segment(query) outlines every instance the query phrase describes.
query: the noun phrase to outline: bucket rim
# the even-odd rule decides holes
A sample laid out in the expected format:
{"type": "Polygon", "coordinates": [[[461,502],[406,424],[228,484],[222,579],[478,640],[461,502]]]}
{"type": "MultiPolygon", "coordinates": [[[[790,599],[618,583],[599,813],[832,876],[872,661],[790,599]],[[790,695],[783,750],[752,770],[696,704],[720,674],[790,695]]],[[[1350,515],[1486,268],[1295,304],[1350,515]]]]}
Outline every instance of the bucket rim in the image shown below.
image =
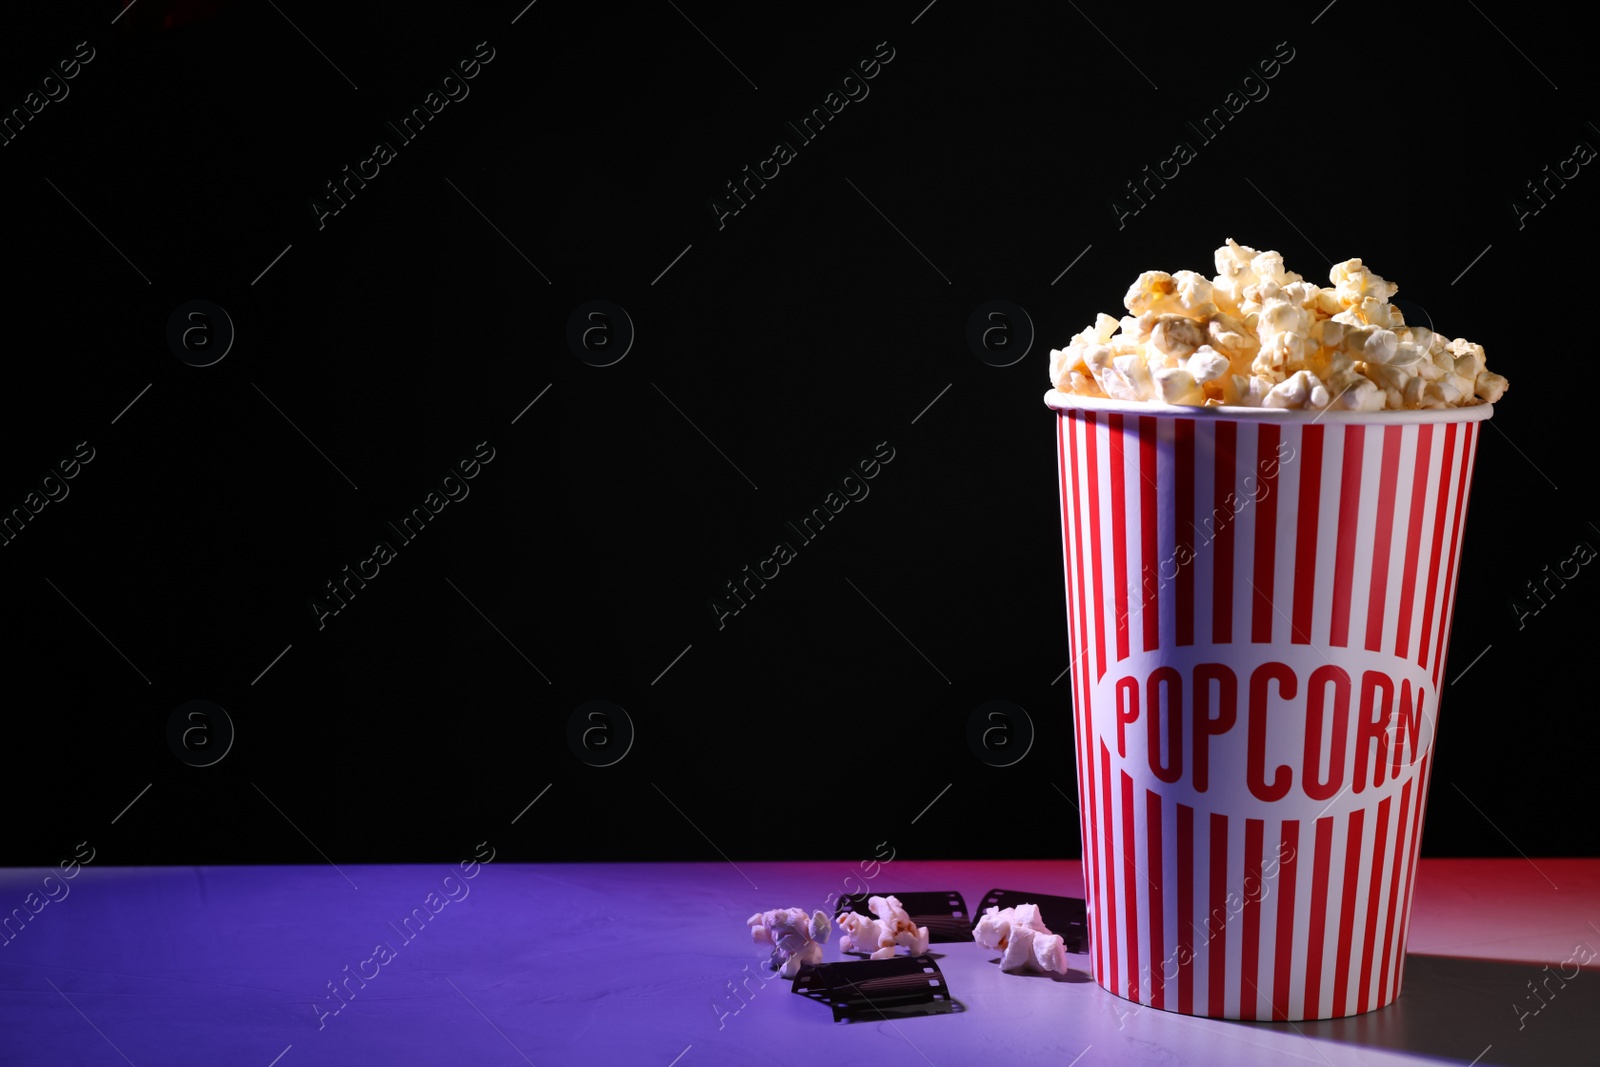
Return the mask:
{"type": "Polygon", "coordinates": [[[1267,408],[1228,405],[1193,406],[1079,396],[1052,389],[1043,394],[1048,407],[1063,414],[1073,410],[1141,416],[1177,417],[1210,420],[1283,423],[1303,425],[1318,423],[1372,425],[1471,423],[1492,419],[1494,405],[1488,402],[1438,409],[1365,411],[1267,408]]]}

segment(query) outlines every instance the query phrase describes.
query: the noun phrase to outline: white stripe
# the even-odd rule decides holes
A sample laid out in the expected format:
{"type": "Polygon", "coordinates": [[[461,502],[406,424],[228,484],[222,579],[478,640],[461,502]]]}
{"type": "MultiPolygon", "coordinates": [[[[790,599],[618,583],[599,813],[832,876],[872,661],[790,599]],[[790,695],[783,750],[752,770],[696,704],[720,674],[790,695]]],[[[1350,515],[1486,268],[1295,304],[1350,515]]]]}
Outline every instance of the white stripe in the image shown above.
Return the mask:
{"type": "Polygon", "coordinates": [[[1211,934],[1214,928],[1209,924],[1211,909],[1209,890],[1210,872],[1210,820],[1207,811],[1196,809],[1194,816],[1194,915],[1189,917],[1185,927],[1192,939],[1193,1003],[1195,1013],[1200,1016],[1212,1015],[1211,1006],[1208,1002],[1210,958],[1213,945],[1211,934]]]}
{"type": "Polygon", "coordinates": [[[1414,483],[1416,450],[1418,442],[1417,427],[1401,427],[1393,510],[1393,520],[1384,614],[1381,627],[1379,650],[1392,655],[1396,652],[1395,631],[1398,621],[1403,580],[1406,572],[1416,565],[1406,554],[1410,517],[1411,492],[1414,483]]]}
{"type": "MultiPolygon", "coordinates": [[[[1392,988],[1397,998],[1404,979],[1405,956],[1404,944],[1402,944],[1397,964],[1395,981],[1392,988]]],[[[1430,758],[1427,768],[1428,773],[1419,777],[1420,792],[1418,797],[1425,801],[1431,778],[1432,762],[1430,758]]],[[[1402,901],[1404,915],[1409,916],[1415,881],[1413,877],[1402,901]]],[[[1420,860],[1421,832],[1419,832],[1417,850],[1411,861],[1416,864],[1420,860]]],[[[1419,807],[1418,819],[1426,813],[1419,807]]],[[[1408,921],[1402,925],[1408,930],[1408,921]]]]}
{"type": "MultiPolygon", "coordinates": [[[[1456,582],[1461,574],[1461,543],[1467,532],[1467,511],[1472,493],[1472,462],[1476,458],[1474,444],[1477,440],[1477,424],[1473,423],[1461,427],[1459,451],[1455,469],[1451,474],[1451,481],[1461,486],[1461,471],[1467,470],[1466,492],[1456,494],[1461,501],[1461,523],[1451,514],[1451,528],[1455,536],[1445,535],[1445,549],[1452,554],[1445,557],[1446,565],[1454,557],[1454,566],[1447,566],[1451,581],[1445,582],[1445,599],[1440,623],[1445,643],[1438,659],[1438,672],[1443,673],[1446,657],[1450,656],[1450,625],[1456,615],[1456,582]]],[[[1433,685],[1436,692],[1446,684],[1441,676],[1433,685]]]]}
{"type": "MultiPolygon", "coordinates": [[[[1117,844],[1117,827],[1123,823],[1117,812],[1117,782],[1113,781],[1109,791],[1101,793],[1101,879],[1102,898],[1106,903],[1106,940],[1107,974],[1110,974],[1110,960],[1117,960],[1117,981],[1114,991],[1120,998],[1129,985],[1123,958],[1122,902],[1129,889],[1122,882],[1122,866],[1116,856],[1122,849],[1117,844]],[[1106,893],[1106,872],[1110,872],[1110,893],[1106,893]],[[1110,834],[1103,833],[1108,821],[1110,825],[1110,834]]],[[[1101,785],[1101,774],[1096,770],[1094,784],[1101,785]]]]}
{"type": "Polygon", "coordinates": [[[1405,884],[1416,858],[1410,847],[1411,828],[1415,826],[1420,816],[1421,788],[1420,775],[1413,774],[1412,802],[1408,814],[1405,840],[1400,842],[1395,854],[1398,860],[1395,877],[1400,879],[1400,889],[1396,897],[1396,906],[1393,927],[1388,931],[1389,965],[1387,972],[1387,991],[1391,998],[1397,996],[1397,977],[1399,961],[1404,951],[1400,941],[1400,931],[1404,928],[1406,915],[1405,884]]]}
{"type": "Polygon", "coordinates": [[[1226,935],[1217,939],[1226,945],[1226,958],[1223,1010],[1227,1017],[1238,1018],[1241,1006],[1242,944],[1243,921],[1242,886],[1244,863],[1244,818],[1228,818],[1227,879],[1228,890],[1236,904],[1228,904],[1226,896],[1223,907],[1227,917],[1226,935]]]}
{"type": "Polygon", "coordinates": [[[1412,613],[1407,642],[1407,659],[1413,663],[1417,662],[1423,624],[1428,612],[1427,589],[1428,555],[1431,550],[1435,512],[1440,486],[1439,479],[1443,453],[1443,426],[1434,426],[1429,447],[1429,463],[1423,495],[1423,502],[1417,558],[1407,563],[1416,569],[1416,578],[1412,594],[1412,613]]]}
{"type": "MultiPolygon", "coordinates": [[[[1370,1011],[1375,997],[1378,963],[1381,957],[1381,933],[1384,915],[1384,888],[1387,883],[1384,875],[1388,857],[1389,836],[1393,826],[1387,827],[1385,850],[1375,854],[1377,822],[1377,805],[1367,811],[1371,831],[1368,835],[1362,880],[1365,897],[1358,913],[1358,922],[1354,930],[1354,942],[1365,948],[1367,913],[1372,898],[1371,875],[1374,870],[1378,871],[1379,882],[1376,890],[1378,903],[1377,917],[1371,955],[1352,961],[1352,996],[1356,998],[1349,1008],[1352,1013],[1370,1011]],[[1366,999],[1360,999],[1361,975],[1367,975],[1368,994],[1366,999]]],[[[1391,803],[1391,823],[1395,806],[1391,803]]]]}
{"type": "MultiPolygon", "coordinates": [[[[1117,662],[1117,586],[1115,568],[1116,550],[1114,513],[1116,509],[1111,487],[1111,473],[1118,460],[1118,451],[1113,450],[1112,443],[1115,439],[1119,450],[1121,445],[1120,435],[1113,432],[1108,425],[1108,420],[1102,419],[1099,436],[1102,477],[1100,485],[1101,540],[1104,608],[1106,624],[1104,640],[1108,673],[1114,673],[1113,667],[1117,662]]],[[[1122,459],[1124,484],[1126,488],[1126,456],[1122,459]]]]}
{"type": "Polygon", "coordinates": [[[1324,431],[1319,481],[1317,548],[1315,566],[1315,583],[1311,629],[1311,643],[1326,650],[1330,644],[1334,581],[1337,564],[1338,530],[1338,510],[1341,485],[1343,427],[1330,427],[1324,431]]]}
{"type": "Polygon", "coordinates": [[[1175,420],[1158,419],[1156,448],[1157,468],[1155,475],[1158,489],[1157,575],[1160,605],[1160,624],[1158,634],[1158,648],[1165,650],[1176,648],[1176,586],[1178,559],[1176,550],[1179,537],[1174,506],[1176,489],[1175,420]]]}
{"type": "Polygon", "coordinates": [[[1274,644],[1288,645],[1293,641],[1294,587],[1298,525],[1298,502],[1303,463],[1303,427],[1286,425],[1282,427],[1277,452],[1268,454],[1269,465],[1281,455],[1293,455],[1293,460],[1277,462],[1277,476],[1272,502],[1277,504],[1273,590],[1266,590],[1272,594],[1274,606],[1274,644]]]}
{"type": "MultiPolygon", "coordinates": [[[[1256,975],[1254,979],[1256,1007],[1255,1017],[1259,1020],[1270,1020],[1272,1016],[1272,997],[1274,982],[1277,910],[1281,900],[1279,881],[1281,866],[1275,870],[1270,866],[1277,856],[1281,841],[1281,821],[1268,819],[1263,826],[1262,839],[1260,887],[1257,891],[1259,899],[1253,906],[1258,913],[1260,924],[1256,975]],[[1270,869],[1274,870],[1270,878],[1266,872],[1270,869]]],[[[1243,992],[1247,998],[1252,994],[1248,988],[1243,992]]]]}
{"type": "MultiPolygon", "coordinates": [[[[1470,505],[1471,475],[1469,471],[1462,517],[1459,527],[1453,526],[1456,532],[1454,543],[1443,546],[1447,552],[1453,552],[1455,565],[1449,569],[1449,581],[1445,583],[1447,596],[1443,621],[1443,632],[1445,638],[1439,664],[1435,665],[1434,674],[1435,681],[1434,690],[1437,694],[1442,688],[1442,676],[1443,662],[1449,651],[1449,635],[1454,613],[1456,579],[1459,572],[1461,560],[1461,546],[1465,536],[1466,510],[1470,505]]],[[[1460,463],[1475,461],[1475,448],[1479,427],[1476,423],[1462,425],[1460,463]]],[[[1453,480],[1459,479],[1460,467],[1453,474],[1453,480]]],[[[1446,562],[1452,558],[1447,554],[1446,562]]]]}
{"type": "MultiPolygon", "coordinates": [[[[1401,919],[1397,900],[1393,926],[1388,923],[1389,897],[1397,879],[1403,879],[1406,866],[1406,835],[1414,816],[1408,805],[1404,827],[1392,827],[1388,850],[1389,856],[1388,869],[1379,916],[1378,932],[1375,942],[1376,965],[1372,985],[1373,1008],[1381,1006],[1380,991],[1393,995],[1392,983],[1387,980],[1393,971],[1393,944],[1401,919]],[[1387,954],[1388,967],[1383,966],[1387,954]]],[[[1392,814],[1397,823],[1399,818],[1399,799],[1398,794],[1391,806],[1392,814]]]]}
{"type": "Polygon", "coordinates": [[[1373,861],[1376,821],[1376,804],[1366,809],[1356,863],[1358,875],[1350,943],[1343,948],[1350,958],[1348,981],[1345,998],[1345,1009],[1347,1014],[1359,1013],[1365,1010],[1358,1000],[1360,989],[1360,975],[1368,963],[1364,956],[1365,921],[1373,861]]]}
{"type": "Polygon", "coordinates": [[[1466,437],[1466,427],[1458,429],[1457,438],[1451,451],[1452,460],[1449,483],[1440,486],[1439,495],[1446,503],[1438,519],[1443,535],[1440,541],[1438,579],[1433,599],[1427,606],[1433,621],[1428,642],[1427,669],[1437,691],[1441,668],[1435,650],[1439,648],[1439,635],[1447,620],[1446,601],[1450,587],[1449,565],[1455,505],[1459,480],[1462,446],[1466,437]]]}
{"type": "Polygon", "coordinates": [[[1127,943],[1130,929],[1126,913],[1129,901],[1133,900],[1137,920],[1140,889],[1138,876],[1129,877],[1126,860],[1138,857],[1139,843],[1136,839],[1131,846],[1124,840],[1122,832],[1124,806],[1118,762],[1113,754],[1110,788],[1113,800],[1113,840],[1115,844],[1111,861],[1116,864],[1118,933],[1115,943],[1119,958],[1119,995],[1123,995],[1137,978],[1138,958],[1130,959],[1127,943]],[[1130,858],[1129,847],[1134,850],[1130,858]]]}
{"type": "MultiPolygon", "coordinates": [[[[1126,470],[1125,481],[1129,520],[1126,530],[1129,565],[1129,656],[1141,656],[1147,660],[1150,653],[1144,653],[1144,628],[1149,619],[1145,599],[1149,591],[1157,591],[1158,598],[1154,607],[1158,626],[1164,605],[1160,604],[1159,551],[1155,558],[1146,558],[1143,550],[1145,514],[1144,495],[1147,489],[1144,473],[1138,420],[1130,417],[1124,421],[1126,470]]],[[[1157,530],[1160,524],[1158,504],[1155,519],[1157,530]]]]}
{"type": "Polygon", "coordinates": [[[1143,875],[1137,876],[1133,886],[1135,897],[1138,929],[1137,944],[1137,958],[1131,962],[1134,968],[1133,973],[1137,982],[1138,1000],[1147,1005],[1152,997],[1154,986],[1154,969],[1160,962],[1153,959],[1150,924],[1150,910],[1155,904],[1149,859],[1151,843],[1147,834],[1148,796],[1136,779],[1133,791],[1135,840],[1134,851],[1131,857],[1143,875]]]}
{"type": "MultiPolygon", "coordinates": [[[[1143,556],[1144,496],[1146,484],[1143,477],[1139,419],[1132,416],[1124,417],[1121,441],[1126,521],[1124,526],[1127,566],[1127,641],[1131,663],[1149,662],[1149,654],[1143,653],[1144,641],[1146,580],[1154,580],[1158,560],[1148,560],[1143,556]]],[[[1117,796],[1119,860],[1124,910],[1131,899],[1135,916],[1135,950],[1129,957],[1125,916],[1124,936],[1119,942],[1123,954],[1122,979],[1125,991],[1132,984],[1139,1002],[1148,1003],[1149,991],[1141,966],[1149,958],[1148,923],[1150,884],[1146,878],[1148,845],[1143,819],[1143,790],[1134,782],[1131,818],[1135,829],[1131,843],[1120,834],[1125,807],[1122,802],[1122,759],[1113,760],[1112,791],[1117,796]],[[1130,859],[1139,872],[1130,877],[1127,869],[1130,859]]],[[[1148,697],[1142,694],[1141,717],[1134,729],[1147,727],[1148,697]]]]}
{"type": "Polygon", "coordinates": [[[1196,472],[1194,476],[1194,527],[1186,533],[1195,556],[1190,565],[1193,570],[1194,590],[1194,639],[1197,644],[1209,642],[1213,636],[1211,618],[1213,594],[1215,542],[1214,491],[1216,440],[1216,424],[1211,420],[1196,420],[1194,447],[1196,472]]]}
{"type": "Polygon", "coordinates": [[[1141,471],[1140,443],[1137,436],[1138,420],[1131,415],[1124,418],[1120,446],[1122,451],[1125,519],[1126,584],[1127,618],[1127,641],[1130,657],[1139,655],[1143,648],[1143,628],[1146,621],[1144,599],[1146,589],[1144,580],[1150,576],[1144,569],[1147,564],[1153,573],[1156,562],[1144,560],[1142,553],[1143,500],[1144,482],[1141,471]]]}
{"type": "Polygon", "coordinates": [[[1293,922],[1294,950],[1289,986],[1288,1014],[1290,1019],[1305,1018],[1301,1012],[1307,985],[1307,961],[1310,955],[1311,933],[1310,915],[1314,880],[1316,825],[1315,820],[1301,819],[1293,864],[1295,901],[1293,922]]]}
{"type": "Polygon", "coordinates": [[[1178,848],[1179,830],[1176,803],[1170,803],[1163,797],[1162,807],[1163,848],[1162,852],[1163,920],[1163,950],[1161,958],[1152,965],[1159,969],[1163,992],[1163,1005],[1168,1010],[1176,1010],[1178,1005],[1180,946],[1185,940],[1185,918],[1179,911],[1178,848]]]}
{"type": "MultiPolygon", "coordinates": [[[[1096,469],[1087,473],[1094,479],[1098,503],[1098,531],[1100,554],[1095,561],[1101,595],[1098,602],[1094,602],[1092,581],[1090,590],[1092,607],[1097,613],[1099,638],[1093,652],[1095,663],[1101,657],[1101,641],[1106,649],[1104,656],[1108,671],[1115,660],[1115,622],[1116,616],[1113,530],[1111,515],[1113,509],[1110,490],[1110,473],[1113,457],[1109,450],[1110,435],[1107,416],[1099,415],[1093,428],[1097,462],[1096,469]]],[[[1092,670],[1098,671],[1098,666],[1091,666],[1092,670]]]]}
{"type": "Polygon", "coordinates": [[[1326,1017],[1332,1009],[1335,976],[1338,959],[1346,950],[1339,936],[1342,901],[1345,849],[1348,830],[1349,815],[1334,813],[1330,838],[1326,916],[1324,927],[1323,951],[1318,1003],[1314,1007],[1316,1016],[1326,1017]]]}
{"type": "MultiPolygon", "coordinates": [[[[1248,645],[1251,640],[1253,611],[1255,595],[1253,588],[1256,517],[1259,512],[1259,503],[1250,493],[1259,491],[1257,426],[1241,425],[1238,430],[1233,492],[1234,565],[1233,622],[1232,640],[1234,644],[1248,645]]],[[[1235,954],[1230,946],[1230,964],[1236,962],[1235,954]]],[[[1230,987],[1230,997],[1237,999],[1237,990],[1230,987]]],[[[1238,880],[1230,878],[1230,883],[1236,885],[1238,880]]],[[[1228,511],[1225,495],[1224,513],[1228,511]]],[[[1231,870],[1240,870],[1236,864],[1231,870]]]]}
{"type": "Polygon", "coordinates": [[[1397,794],[1390,804],[1390,823],[1384,853],[1375,859],[1384,865],[1379,887],[1379,904],[1373,944],[1373,958],[1367,965],[1371,975],[1367,1011],[1377,1008],[1383,957],[1383,946],[1388,937],[1387,908],[1390,887],[1397,870],[1396,859],[1399,853],[1395,848],[1395,835],[1399,812],[1399,800],[1397,794]]]}
{"type": "MultiPolygon", "coordinates": [[[[1364,646],[1366,617],[1373,562],[1372,548],[1381,473],[1382,427],[1367,426],[1364,433],[1360,457],[1361,468],[1355,531],[1355,549],[1350,581],[1349,620],[1346,637],[1347,647],[1358,650],[1364,646]]],[[[1350,434],[1353,428],[1345,426],[1344,433],[1350,434]]]]}
{"type": "Polygon", "coordinates": [[[1278,479],[1271,492],[1278,509],[1277,553],[1272,568],[1272,589],[1261,590],[1272,593],[1272,638],[1274,645],[1289,645],[1294,639],[1294,566],[1299,557],[1299,485],[1302,473],[1301,457],[1304,452],[1304,427],[1286,425],[1278,437],[1277,451],[1267,454],[1267,466],[1277,461],[1278,479]],[[1277,456],[1295,456],[1291,461],[1283,462],[1277,456]]]}

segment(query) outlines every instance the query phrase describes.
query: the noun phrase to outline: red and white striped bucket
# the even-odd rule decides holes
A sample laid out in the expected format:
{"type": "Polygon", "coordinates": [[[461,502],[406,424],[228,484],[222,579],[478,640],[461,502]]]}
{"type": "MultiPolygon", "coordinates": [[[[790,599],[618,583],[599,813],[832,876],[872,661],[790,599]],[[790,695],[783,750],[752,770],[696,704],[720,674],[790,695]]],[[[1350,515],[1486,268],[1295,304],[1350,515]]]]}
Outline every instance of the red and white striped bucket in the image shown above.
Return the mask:
{"type": "Polygon", "coordinates": [[[1045,401],[1060,414],[1057,427],[1084,871],[1095,979],[1108,991],[1155,1008],[1230,1019],[1321,1020],[1387,1006],[1399,993],[1410,904],[1472,467],[1486,405],[1437,411],[1361,413],[1177,407],[1088,399],[1051,391],[1045,401]]]}

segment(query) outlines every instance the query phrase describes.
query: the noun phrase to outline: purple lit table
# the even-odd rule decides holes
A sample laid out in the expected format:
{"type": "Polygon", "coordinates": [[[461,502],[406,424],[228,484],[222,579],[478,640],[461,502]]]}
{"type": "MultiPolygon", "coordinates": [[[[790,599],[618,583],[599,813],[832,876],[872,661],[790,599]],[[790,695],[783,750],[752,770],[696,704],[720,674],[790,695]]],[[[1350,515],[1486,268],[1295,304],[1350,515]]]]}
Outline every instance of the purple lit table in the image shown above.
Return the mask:
{"type": "MultiPolygon", "coordinates": [[[[11,916],[0,936],[0,1064],[277,1067],[367,1064],[635,1064],[688,1067],[712,1064],[1114,1064],[1570,1064],[1600,1063],[1600,860],[1424,860],[1418,874],[1403,991],[1397,1004],[1366,1016],[1321,1023],[1239,1023],[1190,1018],[1137,1006],[1102,990],[1087,977],[1088,956],[1075,955],[1067,978],[1003,975],[988,952],[971,943],[933,945],[959,1012],[846,1024],[757,965],[764,954],[748,937],[748,915],[772,907],[819,907],[858,866],[853,863],[582,865],[483,864],[468,881],[454,865],[166,868],[81,867],[71,881],[43,883],[47,870],[0,870],[0,914],[11,916]]],[[[991,887],[1081,895],[1077,862],[919,862],[902,859],[885,866],[872,891],[959,890],[972,909],[991,887]]],[[[835,933],[824,958],[841,961],[835,933]]]]}

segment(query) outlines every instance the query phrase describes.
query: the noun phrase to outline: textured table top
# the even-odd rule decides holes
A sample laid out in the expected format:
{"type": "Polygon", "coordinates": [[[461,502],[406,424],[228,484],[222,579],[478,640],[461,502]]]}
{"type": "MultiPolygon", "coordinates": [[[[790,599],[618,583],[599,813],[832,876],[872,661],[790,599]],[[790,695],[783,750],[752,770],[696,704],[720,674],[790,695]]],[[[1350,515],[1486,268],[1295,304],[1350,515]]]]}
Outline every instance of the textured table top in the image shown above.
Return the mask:
{"type": "MultiPolygon", "coordinates": [[[[832,895],[857,888],[857,863],[525,864],[158,868],[78,867],[69,881],[39,868],[0,870],[0,914],[11,916],[0,939],[0,1063],[109,1065],[556,1064],[961,1064],[988,1062],[1223,1064],[1593,1064],[1600,1055],[1600,860],[1424,860],[1418,875],[1403,989],[1395,1005],[1361,1017],[1316,1023],[1242,1023],[1190,1018],[1139,1006],[1107,993],[1089,979],[1087,955],[1073,955],[1067,978],[1001,974],[992,953],[970,943],[933,945],[958,1010],[947,1014],[844,1023],[764,969],[744,923],[753,912],[780,907],[820,908],[832,895]]],[[[871,891],[960,890],[970,909],[993,887],[1080,896],[1077,862],[897,861],[882,866],[871,891]]],[[[845,960],[833,936],[824,959],[845,960]]]]}

